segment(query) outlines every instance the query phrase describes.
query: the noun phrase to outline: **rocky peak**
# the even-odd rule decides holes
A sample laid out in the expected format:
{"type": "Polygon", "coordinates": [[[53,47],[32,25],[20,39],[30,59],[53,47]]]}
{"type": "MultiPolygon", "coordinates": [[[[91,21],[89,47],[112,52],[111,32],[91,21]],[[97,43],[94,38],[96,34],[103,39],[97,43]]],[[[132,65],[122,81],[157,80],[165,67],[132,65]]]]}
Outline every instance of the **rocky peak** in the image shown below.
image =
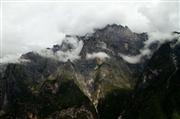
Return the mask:
{"type": "Polygon", "coordinates": [[[114,25],[108,25],[101,29],[96,29],[94,33],[87,38],[88,37],[81,37],[81,38],[84,42],[84,46],[81,52],[81,55],[84,56],[86,52],[87,53],[91,53],[96,52],[103,51],[110,55],[111,56],[117,56],[118,53],[121,53],[129,55],[136,55],[140,53],[139,50],[139,49],[143,48],[144,44],[142,43],[148,39],[148,35],[145,33],[138,34],[133,32],[126,26],[124,27],[120,25],[112,24],[114,25]]]}

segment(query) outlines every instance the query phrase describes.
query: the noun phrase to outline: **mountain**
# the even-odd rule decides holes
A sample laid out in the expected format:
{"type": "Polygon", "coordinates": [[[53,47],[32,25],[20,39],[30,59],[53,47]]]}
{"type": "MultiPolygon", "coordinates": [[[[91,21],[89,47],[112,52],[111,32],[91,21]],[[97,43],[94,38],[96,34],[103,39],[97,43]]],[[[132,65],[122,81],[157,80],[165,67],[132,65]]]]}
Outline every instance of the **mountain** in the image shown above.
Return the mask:
{"type": "MultiPolygon", "coordinates": [[[[144,43],[150,39],[147,33],[137,33],[133,32],[126,26],[124,27],[120,25],[112,24],[114,25],[108,25],[101,29],[96,29],[93,33],[82,36],[75,36],[67,35],[61,45],[57,44],[40,52],[31,52],[24,54],[20,57],[21,62],[17,63],[1,64],[0,67],[0,118],[5,119],[89,119],[180,119],[180,87],[179,74],[180,51],[179,36],[172,39],[170,39],[163,43],[153,42],[148,48],[152,54],[140,55],[147,45],[144,43]],[[130,63],[120,54],[123,54],[129,57],[134,56],[141,56],[138,63],[130,63]]],[[[173,34],[177,34],[180,32],[173,32],[173,34]]]]}
{"type": "Polygon", "coordinates": [[[179,101],[180,93],[179,94],[180,87],[179,89],[180,82],[179,80],[180,74],[179,70],[180,66],[180,51],[180,45],[175,45],[174,47],[174,42],[168,42],[164,44],[154,53],[154,54],[145,67],[140,79],[137,84],[137,87],[133,95],[133,98],[129,108],[126,114],[128,118],[132,118],[137,119],[141,118],[144,119],[144,118],[149,119],[178,119],[180,118],[179,114],[180,100],[179,101]]]}

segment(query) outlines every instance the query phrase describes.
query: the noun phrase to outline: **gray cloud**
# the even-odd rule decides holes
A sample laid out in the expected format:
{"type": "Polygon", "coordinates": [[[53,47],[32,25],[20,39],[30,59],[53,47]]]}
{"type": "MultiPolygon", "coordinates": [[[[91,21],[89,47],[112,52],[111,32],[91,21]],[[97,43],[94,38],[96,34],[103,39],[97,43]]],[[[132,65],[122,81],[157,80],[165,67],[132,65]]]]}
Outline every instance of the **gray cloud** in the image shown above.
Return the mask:
{"type": "Polygon", "coordinates": [[[142,2],[137,3],[131,2],[117,2],[113,1],[111,2],[83,2],[51,3],[3,3],[3,15],[2,17],[3,21],[2,32],[3,34],[1,54],[0,57],[4,59],[11,57],[11,61],[18,58],[17,56],[29,51],[34,50],[40,50],[47,47],[50,47],[54,44],[61,44],[65,34],[73,34],[82,35],[93,31],[94,28],[99,28],[103,27],[107,24],[111,24],[114,23],[118,24],[127,25],[131,29],[136,32],[157,32],[155,31],[167,32],[177,30],[179,30],[179,20],[179,5],[175,2],[169,3],[158,3],[154,2],[150,3],[142,2]]]}

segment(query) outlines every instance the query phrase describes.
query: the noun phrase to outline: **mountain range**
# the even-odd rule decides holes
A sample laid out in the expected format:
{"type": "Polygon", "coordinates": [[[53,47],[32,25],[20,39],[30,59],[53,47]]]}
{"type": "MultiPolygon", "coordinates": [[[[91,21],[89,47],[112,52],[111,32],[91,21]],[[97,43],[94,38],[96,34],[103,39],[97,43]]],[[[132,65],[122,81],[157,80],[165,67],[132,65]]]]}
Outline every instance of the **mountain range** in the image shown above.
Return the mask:
{"type": "Polygon", "coordinates": [[[96,29],[92,34],[88,33],[83,36],[67,35],[61,44],[56,44],[51,48],[47,48],[38,52],[33,51],[22,55],[17,63],[0,64],[0,118],[5,119],[180,119],[180,53],[179,32],[174,32],[170,33],[175,36],[171,39],[164,40],[164,42],[156,41],[147,45],[146,42],[151,39],[148,33],[136,33],[132,31],[126,26],[124,26],[113,24],[100,29],[96,29]],[[136,63],[132,61],[137,60],[136,63]]]}

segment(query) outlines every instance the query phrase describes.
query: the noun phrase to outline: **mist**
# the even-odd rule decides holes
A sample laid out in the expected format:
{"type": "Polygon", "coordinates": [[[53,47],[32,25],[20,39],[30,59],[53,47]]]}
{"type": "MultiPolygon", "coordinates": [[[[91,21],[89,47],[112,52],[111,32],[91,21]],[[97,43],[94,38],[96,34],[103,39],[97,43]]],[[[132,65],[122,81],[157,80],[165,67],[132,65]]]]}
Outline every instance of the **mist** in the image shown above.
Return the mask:
{"type": "MultiPolygon", "coordinates": [[[[120,24],[124,26],[128,26],[132,31],[140,33],[143,32],[153,33],[158,32],[165,33],[175,31],[180,31],[179,16],[179,4],[176,2],[136,2],[117,2],[114,1],[110,2],[59,2],[55,3],[29,2],[18,2],[20,3],[6,2],[2,3],[3,8],[2,15],[2,37],[1,52],[0,56],[1,62],[12,62],[17,60],[17,57],[24,53],[31,51],[39,51],[48,47],[51,47],[55,44],[61,44],[66,34],[77,35],[83,35],[87,33],[92,33],[95,28],[101,28],[108,24],[120,24]]],[[[61,55],[64,53],[60,53],[61,55]]]]}

